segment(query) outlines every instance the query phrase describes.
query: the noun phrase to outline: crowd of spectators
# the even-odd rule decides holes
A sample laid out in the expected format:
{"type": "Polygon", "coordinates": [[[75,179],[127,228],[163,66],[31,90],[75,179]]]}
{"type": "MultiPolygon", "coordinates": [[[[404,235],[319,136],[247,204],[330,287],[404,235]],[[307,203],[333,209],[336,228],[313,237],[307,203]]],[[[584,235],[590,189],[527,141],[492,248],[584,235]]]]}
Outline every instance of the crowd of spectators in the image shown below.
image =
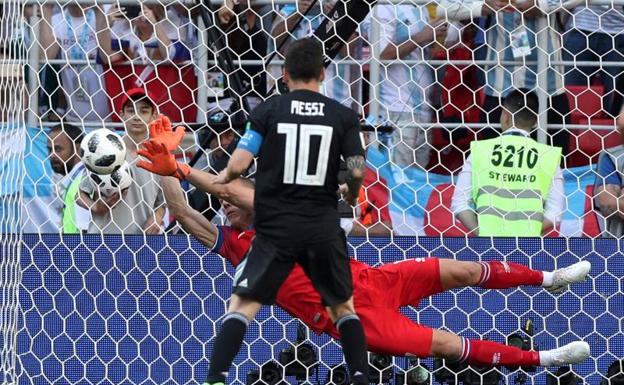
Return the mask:
{"type": "MultiPolygon", "coordinates": [[[[197,28],[201,15],[197,8],[178,3],[129,6],[47,2],[39,8],[28,6],[24,17],[40,14],[38,41],[41,59],[50,64],[41,67],[40,115],[43,121],[54,116],[64,123],[47,131],[55,204],[44,203],[56,211],[57,228],[62,231],[69,200],[67,193],[77,194],[79,204],[69,212],[79,231],[113,233],[160,233],[168,219],[159,185],[150,174],[133,166],[137,147],[146,137],[148,124],[161,112],[177,122],[192,123],[219,118],[222,123],[241,109],[242,96],[251,109],[279,85],[281,70],[280,60],[293,40],[313,33],[334,7],[335,1],[296,0],[286,5],[255,5],[253,0],[227,1],[221,9],[210,12],[215,25],[209,36],[219,37],[210,47],[208,68],[198,68],[200,43],[206,45],[197,28]],[[77,187],[82,169],[76,149],[81,133],[105,122],[122,122],[134,183],[122,196],[100,197],[85,177],[77,187]],[[199,108],[197,89],[204,83],[209,91],[206,111],[199,108]],[[221,67],[220,56],[241,60],[229,73],[221,67]],[[52,87],[48,80],[57,78],[60,87],[52,87]],[[235,77],[242,89],[233,86],[235,77]]],[[[624,14],[617,8],[600,5],[587,5],[578,0],[559,1],[469,0],[441,0],[438,5],[377,4],[326,69],[322,92],[366,116],[373,102],[380,107],[374,120],[392,128],[392,135],[374,137],[371,146],[383,141],[397,170],[428,171],[445,160],[438,156],[458,144],[450,128],[438,128],[431,123],[458,122],[461,130],[474,132],[459,151],[465,174],[470,140],[496,138],[505,127],[503,99],[516,89],[534,90],[547,95],[549,144],[562,149],[562,167],[575,139],[562,125],[569,124],[573,108],[566,92],[567,85],[593,87],[598,81],[603,85],[602,110],[606,116],[618,116],[622,103],[621,63],[624,58],[624,14]],[[486,65],[432,65],[430,59],[487,60],[486,65]],[[367,67],[372,57],[380,61],[380,81],[372,87],[367,67]],[[537,73],[538,52],[545,51],[551,64],[545,74],[537,73]],[[446,150],[437,146],[436,132],[441,131],[446,150]],[[461,123],[483,123],[483,129],[461,127],[461,123]],[[545,88],[538,88],[538,77],[544,74],[545,88]],[[584,62],[577,65],[562,65],[562,60],[584,62]],[[379,34],[373,34],[373,23],[377,23],[379,34]]],[[[374,168],[369,167],[353,234],[385,235],[392,232],[387,184],[374,168]]],[[[621,169],[616,149],[601,155],[598,170],[605,183],[596,185],[597,205],[603,215],[617,216],[621,181],[615,177],[621,169]]],[[[196,142],[207,142],[196,166],[218,172],[239,135],[232,127],[215,132],[208,129],[198,133],[196,142]]],[[[3,47],[4,54],[19,41],[32,41],[29,31],[20,29],[18,24],[3,23],[3,34],[11,37],[3,47]]],[[[211,218],[218,213],[219,204],[194,191],[188,199],[211,218]]],[[[527,130],[534,138],[536,130],[527,130]]]]}

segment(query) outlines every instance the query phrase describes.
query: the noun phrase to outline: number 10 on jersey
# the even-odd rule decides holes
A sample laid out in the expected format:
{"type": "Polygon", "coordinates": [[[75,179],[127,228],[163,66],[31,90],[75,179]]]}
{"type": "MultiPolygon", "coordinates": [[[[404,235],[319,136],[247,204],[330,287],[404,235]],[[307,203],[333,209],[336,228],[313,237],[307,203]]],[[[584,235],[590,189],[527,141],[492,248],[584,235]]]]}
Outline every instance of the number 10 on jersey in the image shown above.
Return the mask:
{"type": "Polygon", "coordinates": [[[324,125],[285,123],[278,123],[277,128],[277,133],[286,135],[283,184],[292,184],[314,186],[323,186],[325,182],[333,131],[333,127],[324,125]],[[314,174],[308,174],[309,163],[311,152],[317,150],[311,148],[311,140],[312,136],[316,136],[320,137],[320,143],[318,147],[318,153],[317,162],[314,174]]]}

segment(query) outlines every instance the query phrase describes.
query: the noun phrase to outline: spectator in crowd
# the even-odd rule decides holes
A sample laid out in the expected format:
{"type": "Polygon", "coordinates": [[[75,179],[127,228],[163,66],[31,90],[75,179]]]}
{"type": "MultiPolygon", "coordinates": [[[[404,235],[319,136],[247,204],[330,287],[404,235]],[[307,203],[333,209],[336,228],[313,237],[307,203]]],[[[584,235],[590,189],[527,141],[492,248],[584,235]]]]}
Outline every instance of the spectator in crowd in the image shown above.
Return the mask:
{"type": "Polygon", "coordinates": [[[185,45],[185,37],[181,32],[185,23],[184,18],[179,15],[178,11],[174,8],[165,9],[162,5],[154,4],[152,5],[143,5],[137,15],[132,14],[132,7],[122,8],[113,5],[104,15],[104,9],[96,8],[96,15],[99,33],[97,37],[99,45],[106,57],[106,61],[114,62],[131,59],[140,59],[144,64],[164,60],[174,60],[181,55],[188,56],[188,49],[185,45]],[[107,28],[109,25],[114,33],[107,28]]]}
{"type": "MultiPolygon", "coordinates": [[[[389,210],[390,200],[390,193],[387,181],[379,174],[378,169],[367,163],[366,165],[364,178],[358,199],[358,204],[355,209],[356,216],[347,233],[353,236],[390,236],[392,233],[392,221],[389,210]]],[[[367,134],[363,133],[363,136],[367,151],[372,142],[372,133],[367,134]]],[[[352,211],[351,205],[345,205],[347,210],[352,211]]],[[[348,187],[344,185],[340,187],[343,190],[348,187]]],[[[346,192],[341,190],[343,196],[346,196],[346,192]]]]}
{"type": "Polygon", "coordinates": [[[431,123],[433,116],[430,97],[430,90],[433,83],[432,68],[424,62],[429,56],[429,48],[438,36],[446,36],[447,23],[441,20],[431,21],[426,7],[418,5],[377,5],[373,13],[381,27],[380,42],[370,42],[374,45],[378,43],[381,60],[392,60],[392,64],[383,65],[381,82],[377,98],[382,108],[383,117],[396,127],[392,135],[393,141],[393,163],[402,168],[416,166],[425,169],[429,162],[431,147],[431,130],[420,127],[419,123],[431,123]],[[403,60],[423,61],[419,64],[404,64],[403,60]]]}
{"type": "MultiPolygon", "coordinates": [[[[501,100],[516,88],[538,90],[537,79],[537,64],[524,65],[525,62],[537,63],[539,50],[546,51],[550,61],[561,61],[561,31],[557,29],[559,12],[580,4],[582,0],[557,1],[553,0],[544,1],[478,0],[463,1],[453,0],[442,0],[438,13],[453,21],[468,20],[481,17],[485,19],[483,26],[486,31],[487,59],[498,63],[485,66],[486,75],[485,100],[482,107],[483,111],[481,121],[488,124],[500,123],[501,111],[501,100]],[[539,17],[548,17],[546,29],[540,32],[540,39],[546,40],[543,47],[537,47],[538,21],[539,17]],[[503,62],[511,61],[518,63],[513,66],[503,62]]],[[[548,124],[569,124],[570,109],[563,82],[563,67],[550,65],[546,73],[547,85],[540,85],[539,91],[548,93],[548,124]]],[[[567,153],[569,137],[568,130],[556,129],[550,132],[552,144],[563,149],[563,154],[567,153]]],[[[496,130],[486,129],[483,133],[484,138],[492,138],[497,136],[496,130]]]]}
{"type": "Polygon", "coordinates": [[[61,124],[52,128],[49,133],[48,146],[51,166],[54,173],[53,179],[56,187],[57,207],[59,212],[61,232],[67,234],[75,234],[87,229],[90,218],[88,210],[78,206],[76,200],[80,184],[84,174],[84,166],[80,160],[79,150],[83,137],[83,132],[81,128],[68,124],[61,124]]]}
{"type": "Polygon", "coordinates": [[[590,86],[593,74],[600,74],[601,81],[604,86],[603,109],[613,116],[617,116],[622,102],[622,79],[623,66],[600,66],[598,62],[611,63],[624,63],[624,16],[622,8],[609,5],[583,5],[574,9],[573,17],[569,18],[568,29],[564,37],[564,59],[571,61],[592,61],[597,63],[593,66],[571,66],[566,69],[566,85],[573,85],[590,86]]]}
{"type": "Polygon", "coordinates": [[[612,148],[606,149],[600,154],[596,172],[597,174],[594,189],[594,200],[597,208],[602,215],[603,220],[602,227],[602,236],[620,238],[624,235],[624,196],[622,187],[624,186],[624,109],[623,107],[617,119],[617,129],[621,137],[623,144],[612,148]]]}
{"type": "MultiPolygon", "coordinates": [[[[126,132],[124,139],[127,149],[126,161],[130,164],[130,170],[133,181],[129,188],[122,192],[122,197],[118,192],[106,197],[101,196],[88,178],[83,178],[78,199],[79,205],[90,210],[92,219],[88,232],[110,234],[120,233],[127,234],[156,234],[161,233],[165,211],[163,194],[157,177],[150,173],[135,166],[138,146],[148,138],[148,125],[157,120],[158,110],[151,97],[144,89],[138,88],[127,91],[125,96],[120,114],[123,120],[126,132]]],[[[156,123],[163,123],[159,118],[156,123]]]]}
{"type": "MultiPolygon", "coordinates": [[[[219,132],[210,129],[206,129],[201,132],[198,139],[199,143],[208,142],[207,148],[202,150],[205,154],[199,158],[194,167],[210,173],[217,174],[226,167],[230,155],[233,151],[237,143],[238,134],[232,128],[227,128],[219,132]]],[[[225,217],[220,210],[221,204],[219,200],[214,197],[209,195],[202,191],[191,186],[188,196],[189,204],[196,210],[200,212],[209,220],[223,224],[225,217]]]]}
{"type": "MultiPolygon", "coordinates": [[[[273,23],[273,28],[271,34],[273,38],[269,40],[269,54],[278,50],[276,58],[283,59],[288,48],[295,40],[312,35],[316,29],[323,21],[334,7],[336,0],[331,0],[320,2],[314,2],[310,0],[297,0],[297,4],[290,4],[282,6],[273,23]]],[[[361,108],[359,92],[360,81],[362,77],[360,65],[338,64],[342,59],[356,59],[361,58],[359,40],[355,34],[325,70],[325,78],[322,84],[322,93],[348,107],[357,109],[361,108]]],[[[273,86],[276,81],[282,76],[282,66],[270,65],[269,70],[269,87],[273,86]]]]}
{"type": "Polygon", "coordinates": [[[27,21],[35,12],[35,5],[25,5],[17,3],[5,3],[0,5],[0,57],[7,57],[12,58],[25,57],[27,48],[31,42],[30,30],[27,27],[27,21]]]}
{"type": "Polygon", "coordinates": [[[549,231],[557,225],[565,208],[565,197],[563,191],[563,177],[560,167],[561,149],[536,142],[529,137],[537,122],[538,101],[535,93],[519,90],[509,92],[503,101],[502,113],[500,119],[503,132],[499,138],[471,142],[471,153],[458,177],[452,201],[452,210],[454,214],[472,234],[482,236],[538,236],[549,231]]]}
{"type": "Polygon", "coordinates": [[[23,67],[19,64],[4,64],[0,74],[0,234],[17,233],[21,224],[19,207],[21,187],[18,182],[23,175],[23,167],[25,144],[24,133],[26,129],[22,120],[24,106],[19,101],[25,101],[25,94],[20,94],[20,90],[24,90],[23,67]]]}
{"type": "Polygon", "coordinates": [[[190,59],[190,46],[192,39],[188,19],[180,14],[179,8],[153,4],[147,5],[121,8],[114,6],[106,11],[96,6],[96,21],[98,32],[97,37],[104,61],[109,66],[114,65],[113,70],[107,72],[107,88],[112,98],[115,108],[120,109],[121,98],[115,96],[123,94],[128,88],[145,87],[156,97],[155,101],[160,110],[175,121],[187,120],[196,121],[196,107],[193,101],[193,94],[197,86],[197,80],[194,74],[195,68],[191,65],[187,65],[183,62],[190,59]],[[129,60],[134,61],[134,66],[118,65],[114,64],[129,60]]]}
{"type": "Polygon", "coordinates": [[[218,132],[211,129],[204,130],[199,137],[199,141],[201,142],[208,139],[208,148],[204,150],[205,156],[201,157],[196,164],[195,167],[202,169],[204,171],[217,174],[226,166],[238,135],[234,129],[230,128],[226,128],[218,132]],[[204,139],[207,134],[209,138],[204,139]]]}
{"type": "MultiPolygon", "coordinates": [[[[250,5],[249,0],[243,0],[238,3],[236,17],[229,18],[229,22],[221,25],[225,35],[225,45],[229,50],[235,60],[252,60],[261,61],[265,58],[267,51],[267,46],[270,36],[263,26],[260,11],[261,5],[250,5]]],[[[258,104],[261,98],[264,98],[266,93],[266,73],[262,64],[246,65],[234,64],[236,69],[231,76],[239,76],[245,91],[242,95],[229,95],[235,98],[239,96],[251,97],[257,99],[254,104],[258,104]]]]}
{"type": "Polygon", "coordinates": [[[82,128],[72,125],[63,123],[53,127],[47,132],[39,128],[39,135],[33,136],[29,135],[25,149],[24,166],[25,170],[24,191],[22,206],[22,221],[23,231],[29,233],[77,233],[87,228],[90,214],[85,210],[76,206],[75,197],[84,169],[78,151],[83,134],[82,128]]]}
{"type": "Polygon", "coordinates": [[[238,116],[236,112],[242,112],[243,105],[241,97],[245,98],[250,113],[266,96],[266,72],[264,64],[245,64],[237,63],[238,60],[250,60],[262,62],[266,57],[268,40],[270,39],[270,31],[263,16],[265,6],[259,5],[253,5],[253,1],[244,0],[235,4],[229,0],[218,11],[220,26],[224,37],[221,41],[223,48],[218,46],[221,58],[225,59],[228,54],[234,61],[232,70],[228,71],[218,62],[208,68],[205,74],[207,79],[209,103],[206,111],[209,121],[221,123],[227,121],[228,116],[236,121],[243,121],[244,117],[238,116]],[[234,80],[240,80],[241,90],[236,86],[240,84],[234,80]]]}
{"type": "Polygon", "coordinates": [[[42,57],[46,60],[56,59],[60,53],[60,58],[67,62],[63,66],[60,73],[61,82],[67,104],[65,120],[74,121],[100,121],[106,119],[109,114],[109,101],[104,88],[102,65],[92,63],[98,57],[98,45],[96,33],[95,9],[72,3],[68,3],[55,12],[55,5],[46,3],[42,6],[43,20],[40,24],[39,40],[42,50],[42,57]]]}
{"type": "MultiPolygon", "coordinates": [[[[390,190],[388,190],[387,183],[384,178],[380,176],[376,170],[367,165],[364,179],[358,200],[358,205],[356,209],[357,216],[353,222],[353,226],[349,234],[353,236],[388,236],[392,235],[392,222],[389,211],[390,190]]],[[[342,185],[341,188],[346,188],[346,185],[342,185]]]]}

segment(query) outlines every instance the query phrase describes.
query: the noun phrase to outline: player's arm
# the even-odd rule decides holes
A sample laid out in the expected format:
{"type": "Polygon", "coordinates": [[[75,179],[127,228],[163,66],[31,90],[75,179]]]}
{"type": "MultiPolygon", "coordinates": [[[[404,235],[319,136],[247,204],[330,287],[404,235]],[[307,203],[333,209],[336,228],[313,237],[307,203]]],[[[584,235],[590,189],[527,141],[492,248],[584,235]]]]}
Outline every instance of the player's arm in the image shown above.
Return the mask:
{"type": "Polygon", "coordinates": [[[392,224],[388,222],[384,221],[379,221],[369,227],[363,226],[356,218],[353,223],[353,227],[349,234],[349,235],[354,236],[388,236],[392,235],[392,224]]]}
{"type": "Polygon", "coordinates": [[[471,159],[469,155],[457,178],[451,204],[451,209],[455,216],[467,229],[471,234],[476,235],[478,234],[478,220],[476,212],[472,208],[473,203],[471,198],[472,190],[471,182],[472,173],[471,159]]]}
{"type": "Polygon", "coordinates": [[[564,211],[565,211],[566,199],[564,191],[564,179],[562,171],[558,166],[557,170],[552,180],[550,190],[547,197],[544,208],[544,217],[542,225],[542,233],[547,234],[559,224],[564,211]]]}
{"type": "Polygon", "coordinates": [[[345,159],[347,168],[347,172],[345,178],[345,183],[349,189],[345,195],[346,201],[354,207],[357,203],[360,189],[364,178],[365,170],[365,160],[363,155],[354,155],[348,157],[345,159]]]}
{"type": "Polygon", "coordinates": [[[107,18],[102,9],[99,6],[93,7],[96,19],[96,37],[98,44],[100,58],[105,64],[110,65],[117,60],[122,60],[122,58],[118,57],[118,53],[113,50],[112,45],[111,33],[107,22],[107,18]]]}
{"type": "Polygon", "coordinates": [[[54,4],[45,3],[42,7],[42,13],[43,19],[40,25],[39,41],[41,49],[41,55],[48,60],[51,59],[56,59],[59,52],[60,48],[53,30],[53,18],[54,4]]]}
{"type": "Polygon", "coordinates": [[[208,220],[200,213],[189,206],[186,201],[184,193],[178,180],[173,177],[161,177],[161,182],[164,194],[165,200],[171,213],[186,231],[194,236],[205,245],[210,248],[214,247],[218,236],[218,228],[208,220]]]}
{"type": "Polygon", "coordinates": [[[347,171],[345,177],[345,183],[348,189],[343,196],[346,201],[354,207],[357,203],[360,190],[365,174],[365,162],[363,145],[363,141],[360,135],[361,131],[358,115],[353,114],[344,135],[341,150],[341,154],[345,159],[347,171]]]}
{"type": "Polygon", "coordinates": [[[185,179],[200,190],[232,204],[247,211],[253,211],[254,189],[248,185],[237,179],[225,184],[220,184],[214,183],[218,176],[193,168],[185,179]]]}
{"type": "Polygon", "coordinates": [[[254,158],[254,154],[248,150],[243,148],[239,146],[233,153],[227,165],[226,169],[221,172],[219,176],[215,179],[215,183],[221,184],[230,182],[238,178],[250,167],[252,163],[254,158]]]}
{"type": "Polygon", "coordinates": [[[607,155],[602,155],[599,160],[596,171],[596,180],[594,186],[594,197],[596,205],[604,217],[609,217],[614,214],[624,218],[624,199],[621,188],[622,182],[620,174],[616,170],[615,163],[611,157],[607,155]]]}
{"type": "MultiPolygon", "coordinates": [[[[242,182],[237,182],[224,185],[216,184],[217,176],[195,169],[184,163],[177,162],[175,157],[167,147],[167,144],[151,139],[144,143],[137,153],[147,159],[147,161],[142,159],[137,162],[137,166],[156,174],[163,176],[170,176],[175,177],[181,180],[187,180],[192,184],[201,190],[247,210],[253,210],[253,190],[249,186],[245,186],[242,182]]],[[[181,138],[172,141],[171,148],[175,148],[181,138]]]]}
{"type": "Polygon", "coordinates": [[[250,117],[250,120],[247,124],[245,133],[241,138],[227,165],[226,169],[221,172],[214,183],[227,183],[240,177],[251,165],[254,159],[259,153],[262,146],[265,131],[262,124],[259,121],[258,110],[263,108],[256,108],[250,117]]]}
{"type": "Polygon", "coordinates": [[[172,177],[163,177],[161,180],[165,200],[171,212],[186,231],[197,238],[199,241],[217,253],[223,258],[228,260],[236,267],[244,257],[249,245],[239,242],[237,237],[232,239],[231,232],[222,227],[218,227],[213,224],[199,212],[188,205],[186,200],[186,196],[180,185],[179,181],[172,177]]]}

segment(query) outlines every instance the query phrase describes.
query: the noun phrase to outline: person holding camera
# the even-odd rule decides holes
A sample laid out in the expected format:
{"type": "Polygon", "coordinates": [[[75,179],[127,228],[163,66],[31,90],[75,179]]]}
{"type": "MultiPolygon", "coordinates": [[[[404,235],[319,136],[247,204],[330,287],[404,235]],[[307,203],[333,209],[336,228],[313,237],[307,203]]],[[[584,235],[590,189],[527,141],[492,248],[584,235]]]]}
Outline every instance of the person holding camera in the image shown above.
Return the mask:
{"type": "Polygon", "coordinates": [[[106,86],[113,103],[115,111],[119,111],[123,94],[127,90],[138,87],[145,87],[156,97],[154,101],[160,110],[174,121],[196,121],[196,105],[193,101],[193,94],[196,90],[197,80],[194,66],[185,62],[190,58],[190,47],[194,39],[191,35],[187,19],[178,8],[144,4],[138,8],[134,6],[103,8],[96,7],[97,37],[104,64],[112,70],[106,72],[106,86]],[[122,63],[132,60],[133,66],[122,63]]]}

